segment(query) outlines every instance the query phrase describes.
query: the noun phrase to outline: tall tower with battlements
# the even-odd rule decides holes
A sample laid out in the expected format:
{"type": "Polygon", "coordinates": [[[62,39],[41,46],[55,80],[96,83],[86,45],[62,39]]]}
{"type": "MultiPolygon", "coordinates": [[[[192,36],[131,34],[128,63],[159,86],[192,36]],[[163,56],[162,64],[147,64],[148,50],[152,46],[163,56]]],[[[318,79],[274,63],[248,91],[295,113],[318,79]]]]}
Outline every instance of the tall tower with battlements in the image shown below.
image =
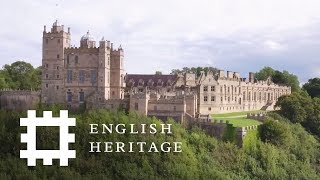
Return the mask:
{"type": "Polygon", "coordinates": [[[65,103],[64,82],[64,62],[65,58],[64,53],[65,48],[70,47],[71,36],[69,27],[67,32],[64,30],[64,26],[58,24],[58,21],[55,21],[52,26],[48,33],[46,29],[46,26],[44,26],[43,36],[42,55],[42,92],[41,98],[43,103],[53,104],[54,103],[65,103]]]}
{"type": "Polygon", "coordinates": [[[111,92],[111,99],[123,99],[124,97],[124,91],[125,85],[124,76],[125,78],[123,62],[124,54],[123,50],[121,46],[117,49],[113,49],[111,44],[111,64],[110,68],[111,74],[110,88],[111,92]]]}

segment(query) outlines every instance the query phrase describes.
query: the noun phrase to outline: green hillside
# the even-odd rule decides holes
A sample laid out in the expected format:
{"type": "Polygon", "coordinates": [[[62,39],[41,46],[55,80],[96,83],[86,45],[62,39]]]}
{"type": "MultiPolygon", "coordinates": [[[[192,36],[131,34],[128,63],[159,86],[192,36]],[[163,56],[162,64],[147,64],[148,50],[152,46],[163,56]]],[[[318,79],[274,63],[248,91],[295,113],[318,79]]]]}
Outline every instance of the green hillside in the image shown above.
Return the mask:
{"type": "MultiPolygon", "coordinates": [[[[301,125],[289,123],[284,120],[278,122],[272,121],[261,126],[260,130],[248,134],[244,142],[245,148],[239,148],[235,144],[218,140],[212,137],[208,137],[203,131],[197,128],[187,131],[180,125],[173,122],[172,135],[158,134],[154,135],[130,134],[109,134],[89,135],[88,123],[112,123],[117,124],[122,123],[127,124],[154,123],[158,124],[162,122],[153,118],[142,117],[132,113],[128,115],[121,111],[115,112],[104,110],[98,110],[84,113],[72,115],[77,118],[77,127],[70,130],[76,133],[76,143],[69,147],[77,149],[77,158],[69,160],[69,167],[59,167],[59,161],[54,161],[52,166],[42,166],[42,160],[37,161],[38,166],[27,168],[25,159],[19,159],[19,150],[27,147],[20,143],[20,133],[25,132],[25,128],[19,128],[19,117],[26,117],[26,114],[1,111],[0,122],[0,153],[0,179],[319,179],[320,144],[314,137],[307,133],[301,125]],[[181,153],[102,153],[89,153],[89,141],[109,141],[134,142],[139,141],[154,142],[158,144],[165,141],[170,142],[179,141],[183,143],[181,153]],[[260,131],[269,136],[261,136],[260,131]]],[[[48,129],[44,131],[39,131],[41,141],[44,145],[59,146],[54,141],[56,134],[56,129],[48,129]]],[[[56,113],[57,108],[53,108],[56,113]]]]}

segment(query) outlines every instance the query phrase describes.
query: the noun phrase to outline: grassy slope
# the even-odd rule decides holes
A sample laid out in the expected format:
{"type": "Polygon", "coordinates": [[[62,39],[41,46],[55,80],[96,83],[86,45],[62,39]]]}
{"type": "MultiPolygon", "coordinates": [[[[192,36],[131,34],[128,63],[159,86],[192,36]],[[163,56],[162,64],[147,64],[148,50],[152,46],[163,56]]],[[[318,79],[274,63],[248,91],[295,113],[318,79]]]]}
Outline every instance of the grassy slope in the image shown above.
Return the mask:
{"type": "Polygon", "coordinates": [[[264,112],[266,111],[257,110],[256,111],[252,111],[236,112],[228,113],[218,114],[214,114],[212,115],[213,119],[222,120],[225,122],[228,120],[230,124],[232,124],[236,127],[241,127],[246,126],[257,125],[261,124],[261,122],[251,119],[246,119],[246,117],[247,113],[260,112],[264,112]]]}

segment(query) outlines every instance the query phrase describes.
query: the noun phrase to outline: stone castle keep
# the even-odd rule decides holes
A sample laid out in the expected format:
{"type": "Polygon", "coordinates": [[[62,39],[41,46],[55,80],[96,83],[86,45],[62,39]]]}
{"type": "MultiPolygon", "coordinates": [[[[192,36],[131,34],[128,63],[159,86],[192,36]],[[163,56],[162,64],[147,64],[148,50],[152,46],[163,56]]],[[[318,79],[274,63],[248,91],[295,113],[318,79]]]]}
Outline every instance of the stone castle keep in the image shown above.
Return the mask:
{"type": "MultiPolygon", "coordinates": [[[[120,107],[146,115],[151,116],[155,116],[161,119],[165,119],[170,116],[178,121],[183,121],[186,119],[207,117],[208,114],[228,112],[232,112],[264,109],[265,110],[273,109],[276,102],[279,97],[291,93],[290,87],[275,84],[269,79],[266,81],[257,81],[254,76],[254,73],[249,73],[249,78],[242,78],[239,73],[235,72],[221,70],[217,73],[210,72],[206,73],[202,72],[199,77],[192,73],[160,75],[160,74],[151,75],[143,74],[126,74],[124,70],[124,50],[120,47],[115,49],[112,43],[102,38],[97,44],[88,31],[81,39],[79,48],[71,46],[71,33],[70,28],[65,29],[63,25],[59,25],[56,20],[49,31],[44,27],[43,35],[42,66],[42,87],[40,98],[42,103],[51,104],[57,103],[65,105],[70,108],[77,108],[84,106],[87,108],[100,108],[115,109],[120,107]]],[[[0,96],[0,105],[9,104],[14,97],[8,96],[0,96]]]]}

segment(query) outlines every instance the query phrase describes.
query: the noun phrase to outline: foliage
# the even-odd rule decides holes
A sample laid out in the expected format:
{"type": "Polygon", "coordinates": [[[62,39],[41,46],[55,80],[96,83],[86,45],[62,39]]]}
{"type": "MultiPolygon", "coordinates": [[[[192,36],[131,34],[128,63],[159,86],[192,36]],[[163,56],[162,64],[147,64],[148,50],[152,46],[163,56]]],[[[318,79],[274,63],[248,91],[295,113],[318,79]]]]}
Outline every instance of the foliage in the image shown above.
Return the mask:
{"type": "Polygon", "coordinates": [[[268,120],[263,124],[259,126],[258,130],[262,141],[265,142],[271,143],[278,146],[287,145],[288,143],[289,136],[289,132],[288,127],[277,121],[272,120],[268,120]]]}
{"type": "Polygon", "coordinates": [[[309,79],[308,82],[303,85],[303,89],[312,97],[316,97],[320,98],[320,78],[311,78],[313,79],[309,79]]]}
{"type": "Polygon", "coordinates": [[[255,74],[256,79],[259,80],[267,80],[267,78],[271,77],[272,81],[277,84],[280,84],[290,86],[292,91],[295,92],[300,90],[298,77],[296,75],[292,74],[291,74],[287,71],[282,71],[274,70],[273,68],[269,67],[265,67],[255,74]]]}
{"type": "Polygon", "coordinates": [[[11,64],[12,65],[7,64],[2,67],[4,68],[0,70],[0,89],[5,88],[15,89],[26,90],[36,90],[40,89],[41,83],[41,70],[38,66],[38,68],[34,68],[31,64],[23,61],[17,61],[11,64]]]}
{"type": "Polygon", "coordinates": [[[227,126],[223,136],[223,140],[226,141],[234,143],[236,143],[236,128],[231,124],[227,124],[227,126]]]}
{"type": "Polygon", "coordinates": [[[320,137],[320,99],[318,98],[311,98],[307,93],[302,91],[302,92],[297,93],[293,93],[290,95],[280,97],[276,105],[282,109],[278,113],[283,116],[292,122],[297,123],[301,123],[306,129],[319,137],[320,137]]]}
{"type": "Polygon", "coordinates": [[[218,69],[214,67],[190,67],[192,68],[186,67],[181,68],[183,69],[172,69],[171,74],[188,73],[192,73],[196,74],[197,78],[198,77],[201,75],[201,71],[203,71],[206,75],[210,70],[214,74],[218,73],[218,69]]]}
{"type": "MultiPolygon", "coordinates": [[[[197,128],[187,131],[179,124],[169,121],[173,124],[172,135],[158,134],[154,135],[130,134],[103,134],[89,135],[89,123],[117,124],[121,123],[128,124],[154,123],[158,124],[163,123],[155,118],[149,118],[132,113],[126,114],[122,111],[93,110],[95,111],[86,112],[70,115],[77,118],[77,126],[70,130],[76,134],[76,143],[69,146],[77,150],[77,159],[70,159],[68,168],[58,166],[58,161],[54,161],[54,166],[42,166],[40,160],[36,167],[26,167],[26,159],[19,159],[19,150],[25,148],[25,144],[20,144],[20,133],[27,130],[19,127],[19,117],[26,117],[26,113],[0,111],[0,153],[0,179],[319,179],[319,146],[319,142],[305,131],[301,126],[285,122],[279,122],[281,127],[285,127],[290,143],[264,143],[257,138],[257,131],[248,134],[244,142],[250,145],[243,149],[230,142],[219,141],[206,135],[201,129],[197,128]],[[155,142],[157,144],[166,141],[170,142],[179,141],[183,142],[182,153],[103,153],[89,153],[89,141],[118,141],[122,142],[137,141],[155,142]]],[[[44,130],[39,132],[43,144],[54,145],[54,130],[44,130]]],[[[58,116],[59,105],[51,107],[41,107],[45,109],[52,108],[54,116],[58,116]]]]}
{"type": "Polygon", "coordinates": [[[312,98],[305,93],[303,92],[296,92],[286,96],[281,96],[278,100],[276,104],[276,106],[280,107],[281,109],[279,112],[285,117],[289,119],[293,122],[296,123],[296,122],[300,123],[306,120],[308,116],[312,114],[313,108],[312,98]]]}

